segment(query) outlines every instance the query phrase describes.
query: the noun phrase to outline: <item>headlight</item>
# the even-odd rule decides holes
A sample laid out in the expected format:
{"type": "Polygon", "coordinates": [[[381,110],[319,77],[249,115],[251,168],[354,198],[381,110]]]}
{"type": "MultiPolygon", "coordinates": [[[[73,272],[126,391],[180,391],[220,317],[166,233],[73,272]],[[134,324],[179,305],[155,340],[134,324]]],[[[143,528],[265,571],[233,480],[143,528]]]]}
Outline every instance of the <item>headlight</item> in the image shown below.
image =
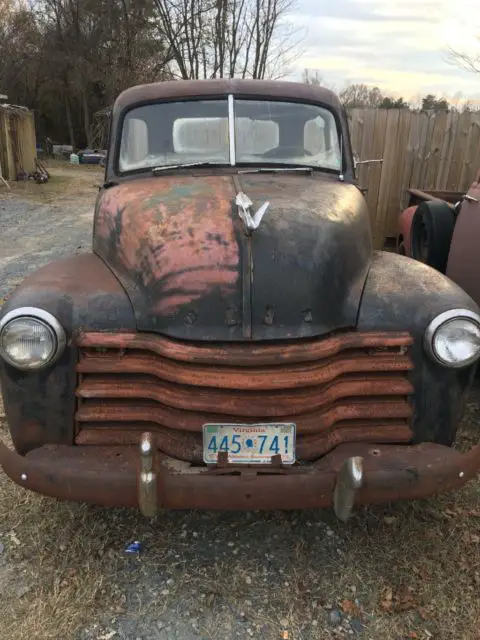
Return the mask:
{"type": "Polygon", "coordinates": [[[444,366],[452,368],[459,368],[467,366],[475,362],[480,356],[480,316],[472,311],[461,309],[455,309],[441,314],[432,321],[425,332],[425,349],[434,360],[444,366]]]}
{"type": "Polygon", "coordinates": [[[37,370],[52,364],[63,353],[66,343],[66,336],[63,328],[53,315],[41,309],[24,307],[8,312],[0,321],[0,356],[9,364],[21,370],[37,370]]]}

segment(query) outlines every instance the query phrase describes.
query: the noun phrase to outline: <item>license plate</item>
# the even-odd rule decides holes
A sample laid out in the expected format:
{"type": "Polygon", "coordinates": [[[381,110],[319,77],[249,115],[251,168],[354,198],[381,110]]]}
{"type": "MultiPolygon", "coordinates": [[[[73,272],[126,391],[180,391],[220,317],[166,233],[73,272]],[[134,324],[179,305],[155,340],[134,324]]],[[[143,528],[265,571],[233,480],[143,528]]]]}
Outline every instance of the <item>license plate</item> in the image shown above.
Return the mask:
{"type": "Polygon", "coordinates": [[[209,464],[218,462],[218,453],[227,452],[229,462],[248,464],[271,463],[272,456],[280,455],[284,464],[293,464],[295,460],[295,424],[289,423],[273,423],[271,424],[254,424],[250,425],[228,424],[207,424],[203,426],[203,448],[204,462],[209,464]]]}

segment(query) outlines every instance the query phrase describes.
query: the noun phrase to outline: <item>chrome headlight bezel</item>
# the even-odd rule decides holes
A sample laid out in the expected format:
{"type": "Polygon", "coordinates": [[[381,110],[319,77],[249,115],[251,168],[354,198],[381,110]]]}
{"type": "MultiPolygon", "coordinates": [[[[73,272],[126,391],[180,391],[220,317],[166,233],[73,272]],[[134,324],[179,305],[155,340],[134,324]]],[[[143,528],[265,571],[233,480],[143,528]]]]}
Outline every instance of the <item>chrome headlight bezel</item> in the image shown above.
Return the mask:
{"type": "Polygon", "coordinates": [[[46,368],[55,363],[64,351],[67,343],[67,337],[64,329],[55,316],[44,310],[33,307],[20,307],[9,312],[2,317],[0,321],[0,357],[8,364],[18,370],[25,371],[38,371],[46,368]],[[2,335],[6,327],[15,321],[25,319],[29,319],[34,320],[45,327],[50,333],[55,344],[55,348],[48,360],[44,362],[39,366],[24,365],[19,364],[9,357],[2,347],[2,335]]]}
{"type": "Polygon", "coordinates": [[[455,369],[459,369],[467,367],[475,363],[480,357],[480,350],[469,358],[459,363],[452,363],[444,360],[437,352],[435,348],[435,338],[440,328],[456,320],[466,320],[474,324],[480,329],[480,316],[476,313],[467,309],[457,308],[441,313],[432,320],[425,331],[424,338],[424,346],[425,350],[434,362],[446,368],[455,369]]]}

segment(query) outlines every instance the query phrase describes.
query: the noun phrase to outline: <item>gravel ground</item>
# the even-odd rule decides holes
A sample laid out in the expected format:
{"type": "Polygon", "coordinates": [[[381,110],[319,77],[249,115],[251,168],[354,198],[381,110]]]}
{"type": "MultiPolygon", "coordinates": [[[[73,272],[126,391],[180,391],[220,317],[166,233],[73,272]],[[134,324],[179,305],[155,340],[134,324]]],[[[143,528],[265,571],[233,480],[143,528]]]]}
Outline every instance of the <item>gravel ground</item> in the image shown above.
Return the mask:
{"type": "Polygon", "coordinates": [[[94,192],[89,199],[66,201],[56,204],[44,204],[0,195],[0,300],[6,296],[24,277],[37,268],[64,255],[81,252],[89,249],[91,244],[93,203],[95,196],[94,192]]]}
{"type": "MultiPolygon", "coordinates": [[[[133,511],[63,503],[26,492],[0,475],[0,596],[4,609],[0,622],[0,640],[46,639],[101,640],[221,640],[253,638],[261,640],[313,640],[360,637],[366,640],[447,639],[479,640],[480,604],[477,596],[480,583],[479,505],[480,485],[478,481],[459,492],[433,500],[360,510],[346,526],[338,523],[330,511],[301,513],[223,513],[166,512],[149,522],[133,511]],[[139,539],[143,547],[139,554],[125,554],[125,545],[139,539]]],[[[69,196],[38,204],[15,194],[0,197],[0,303],[26,274],[56,257],[89,249],[94,188],[80,199],[69,196]]],[[[478,438],[480,389],[476,388],[469,403],[465,423],[467,445],[478,438]]],[[[0,438],[8,442],[8,434],[0,401],[0,438]]]]}

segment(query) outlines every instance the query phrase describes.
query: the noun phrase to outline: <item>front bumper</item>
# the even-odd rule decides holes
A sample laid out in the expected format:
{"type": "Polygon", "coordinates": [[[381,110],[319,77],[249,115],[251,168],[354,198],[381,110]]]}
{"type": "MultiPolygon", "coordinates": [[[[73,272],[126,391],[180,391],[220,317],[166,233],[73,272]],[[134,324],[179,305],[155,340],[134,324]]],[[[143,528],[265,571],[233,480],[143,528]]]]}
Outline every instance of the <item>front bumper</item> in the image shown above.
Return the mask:
{"type": "Polygon", "coordinates": [[[163,508],[174,509],[230,510],[323,508],[332,506],[347,460],[362,459],[362,482],[347,498],[353,504],[371,504],[421,498],[459,488],[480,472],[480,444],[464,454],[445,446],[429,443],[411,446],[399,445],[346,444],[339,446],[316,462],[289,467],[275,466],[249,467],[220,464],[212,468],[193,467],[154,452],[152,474],[144,467],[138,447],[63,446],[44,446],[21,456],[0,443],[0,464],[11,479],[24,487],[49,496],[110,506],[142,507],[146,489],[145,478],[149,479],[150,512],[163,508]]]}

